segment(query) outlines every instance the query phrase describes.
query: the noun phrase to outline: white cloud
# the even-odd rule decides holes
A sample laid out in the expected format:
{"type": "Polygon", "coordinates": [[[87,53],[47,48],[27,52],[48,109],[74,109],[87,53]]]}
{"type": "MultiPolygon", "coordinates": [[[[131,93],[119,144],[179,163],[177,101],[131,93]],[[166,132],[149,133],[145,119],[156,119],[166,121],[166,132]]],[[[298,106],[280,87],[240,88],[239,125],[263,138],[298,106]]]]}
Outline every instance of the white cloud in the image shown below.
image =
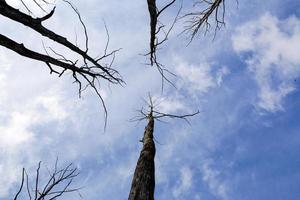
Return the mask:
{"type": "Polygon", "coordinates": [[[188,192],[192,185],[193,184],[192,177],[193,176],[192,173],[191,169],[187,167],[182,167],[180,170],[180,182],[177,187],[173,188],[173,195],[176,199],[177,198],[182,195],[186,192],[188,192]]]}
{"type": "MultiPolygon", "coordinates": [[[[54,91],[50,91],[39,96],[33,98],[29,101],[25,103],[24,102],[16,104],[16,101],[12,107],[10,103],[0,107],[3,112],[1,114],[1,118],[5,119],[0,125],[0,153],[1,157],[0,162],[0,176],[2,177],[0,183],[0,197],[6,196],[13,185],[19,181],[21,170],[24,165],[28,165],[31,166],[36,164],[37,156],[43,153],[38,151],[39,147],[45,145],[47,140],[45,136],[43,139],[33,127],[40,125],[45,125],[54,121],[59,122],[63,122],[66,117],[68,116],[67,105],[62,105],[62,101],[58,93],[54,91]]],[[[49,152],[47,156],[50,156],[49,152]]]]}
{"type": "Polygon", "coordinates": [[[229,74],[230,74],[230,69],[229,71],[228,67],[224,66],[222,67],[217,71],[216,76],[216,81],[218,86],[222,86],[221,85],[223,81],[223,78],[229,74]]]}
{"type": "MultiPolygon", "coordinates": [[[[4,88],[6,87],[7,77],[7,72],[11,67],[11,63],[9,61],[8,57],[3,49],[0,49],[0,82],[0,107],[4,102],[4,98],[6,98],[6,92],[4,88]]],[[[1,116],[1,112],[0,110],[0,114],[1,116]]]]}
{"type": "MultiPolygon", "coordinates": [[[[50,118],[57,120],[64,120],[68,115],[68,113],[64,107],[67,105],[62,105],[61,100],[61,99],[57,94],[53,94],[53,92],[39,97],[36,100],[36,104],[43,107],[45,109],[46,109],[50,118]]],[[[39,120],[41,120],[40,118],[39,120]]]]}
{"type": "Polygon", "coordinates": [[[26,142],[30,140],[33,137],[32,132],[29,131],[28,128],[33,121],[33,116],[31,112],[23,113],[15,112],[11,114],[9,122],[5,125],[1,125],[0,128],[1,135],[0,136],[0,148],[3,152],[3,150],[14,149],[26,142]]]}
{"type": "Polygon", "coordinates": [[[8,57],[3,49],[0,49],[0,61],[1,71],[7,71],[11,66],[11,64],[8,58],[8,57]]]}
{"type": "Polygon", "coordinates": [[[210,64],[206,62],[197,65],[193,64],[190,64],[179,59],[176,59],[176,61],[175,74],[178,75],[177,85],[179,89],[184,89],[188,91],[191,95],[201,95],[210,91],[210,90],[219,86],[222,84],[224,77],[230,73],[229,69],[225,66],[218,68],[215,72],[210,64]]]}
{"type": "Polygon", "coordinates": [[[175,73],[182,79],[179,82],[188,88],[190,89],[188,89],[191,93],[196,92],[203,93],[208,92],[209,89],[214,87],[215,83],[213,78],[211,74],[211,67],[208,63],[204,63],[198,66],[192,65],[182,62],[180,62],[175,69],[175,73]]]}
{"type": "Polygon", "coordinates": [[[209,161],[207,162],[205,162],[202,166],[201,171],[203,175],[203,177],[202,178],[205,183],[207,183],[208,187],[209,187],[210,191],[214,196],[219,197],[222,199],[228,199],[227,188],[225,184],[221,181],[220,176],[221,175],[220,171],[216,170],[211,167],[211,162],[209,161]]]}
{"type": "Polygon", "coordinates": [[[246,61],[250,70],[253,74],[259,88],[259,101],[257,104],[259,107],[271,112],[275,112],[283,109],[282,105],[284,97],[291,93],[295,88],[293,83],[296,78],[300,76],[300,59],[299,55],[300,49],[299,42],[300,44],[300,21],[297,17],[292,16],[284,20],[279,20],[275,17],[269,14],[262,15],[262,17],[255,21],[251,21],[238,28],[232,39],[233,41],[233,46],[236,52],[241,53],[245,52],[250,54],[246,61]]]}
{"type": "MultiPolygon", "coordinates": [[[[17,182],[21,176],[21,170],[22,168],[19,163],[16,163],[14,158],[6,158],[4,163],[4,160],[1,160],[0,167],[0,174],[1,178],[0,187],[0,197],[4,197],[8,195],[9,189],[11,189],[10,187],[17,182]]],[[[14,155],[9,155],[12,156],[14,155]]]]}
{"type": "Polygon", "coordinates": [[[154,105],[156,110],[163,113],[175,113],[179,111],[185,110],[187,109],[183,102],[184,101],[181,101],[175,97],[164,97],[154,96],[153,100],[155,105],[154,105]]]}

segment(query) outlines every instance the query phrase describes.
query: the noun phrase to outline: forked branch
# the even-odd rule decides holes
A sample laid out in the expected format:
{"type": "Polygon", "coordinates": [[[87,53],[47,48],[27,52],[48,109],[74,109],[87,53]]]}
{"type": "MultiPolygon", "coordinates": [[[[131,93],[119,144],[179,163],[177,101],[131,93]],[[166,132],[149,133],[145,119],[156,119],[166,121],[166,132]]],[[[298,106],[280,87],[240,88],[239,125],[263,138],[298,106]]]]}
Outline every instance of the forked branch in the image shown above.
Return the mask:
{"type": "Polygon", "coordinates": [[[141,108],[143,109],[138,110],[138,115],[131,119],[131,121],[140,121],[151,118],[155,119],[160,121],[162,117],[163,118],[180,119],[181,119],[185,121],[190,125],[189,118],[194,116],[200,113],[199,109],[195,112],[186,114],[182,114],[182,115],[166,113],[156,110],[156,106],[154,100],[153,102],[153,98],[149,95],[149,101],[146,101],[148,109],[147,107],[147,109],[141,108]]]}
{"type": "Polygon", "coordinates": [[[197,0],[194,4],[194,6],[197,10],[200,9],[200,11],[192,12],[189,13],[184,15],[183,18],[188,18],[187,22],[186,20],[187,25],[185,28],[184,32],[186,32],[191,35],[190,36],[190,42],[191,42],[203,27],[204,31],[204,35],[205,34],[210,30],[211,26],[210,18],[213,18],[214,24],[214,35],[215,37],[217,31],[223,26],[225,26],[225,0],[197,0]]]}
{"type": "MultiPolygon", "coordinates": [[[[109,38],[106,44],[104,55],[97,57],[92,57],[89,53],[89,40],[86,25],[85,25],[79,12],[68,0],[62,0],[67,3],[76,14],[83,28],[84,33],[85,49],[83,50],[71,42],[66,38],[47,28],[43,24],[44,21],[50,19],[53,15],[55,11],[55,6],[49,13],[42,17],[38,18],[34,18],[31,14],[32,13],[25,3],[22,1],[24,6],[30,11],[28,15],[12,7],[4,0],[0,0],[0,14],[12,20],[20,23],[30,28],[45,37],[67,48],[78,55],[80,59],[75,60],[69,57],[67,52],[63,53],[59,53],[53,49],[49,48],[52,54],[49,53],[46,47],[44,47],[46,54],[34,51],[25,47],[22,43],[19,43],[1,34],[0,35],[0,45],[5,47],[25,57],[44,62],[49,68],[51,73],[55,73],[60,77],[66,72],[71,72],[74,82],[78,84],[79,88],[79,96],[81,96],[81,92],[88,87],[91,87],[96,93],[101,100],[105,115],[105,125],[106,127],[107,111],[104,101],[99,91],[100,81],[103,80],[109,83],[122,85],[124,82],[118,71],[112,67],[115,58],[115,54],[121,49],[114,50],[110,52],[107,51],[109,38]],[[56,65],[56,68],[52,67],[56,65]]],[[[35,4],[39,6],[44,12],[44,9],[39,2],[35,0],[35,4]]],[[[48,4],[48,1],[42,0],[44,3],[48,4]]],[[[106,24],[105,29],[107,30],[106,24]]]]}
{"type": "Polygon", "coordinates": [[[73,188],[71,187],[74,180],[79,174],[78,169],[74,167],[72,163],[60,169],[58,167],[58,161],[56,160],[54,168],[52,172],[47,169],[49,174],[48,179],[42,181],[41,170],[41,162],[39,162],[36,172],[36,174],[32,182],[29,178],[25,168],[23,168],[22,173],[22,177],[20,187],[14,197],[14,200],[18,200],[21,197],[22,200],[25,198],[31,200],[51,200],[58,199],[67,193],[79,192],[80,188],[73,188]]]}
{"type": "Polygon", "coordinates": [[[161,15],[162,15],[164,11],[173,5],[176,1],[176,0],[171,1],[162,8],[160,9],[159,10],[156,4],[156,0],[147,0],[148,7],[148,11],[150,16],[150,49],[146,56],[149,56],[151,66],[156,66],[159,72],[162,77],[162,87],[163,85],[163,81],[165,80],[175,87],[173,83],[170,81],[166,75],[166,73],[170,75],[175,75],[165,68],[163,64],[162,64],[158,61],[156,52],[157,52],[159,46],[160,46],[168,40],[169,35],[175,24],[178,18],[181,8],[179,10],[173,22],[166,31],[166,26],[165,25],[159,21],[160,14],[161,15]]]}

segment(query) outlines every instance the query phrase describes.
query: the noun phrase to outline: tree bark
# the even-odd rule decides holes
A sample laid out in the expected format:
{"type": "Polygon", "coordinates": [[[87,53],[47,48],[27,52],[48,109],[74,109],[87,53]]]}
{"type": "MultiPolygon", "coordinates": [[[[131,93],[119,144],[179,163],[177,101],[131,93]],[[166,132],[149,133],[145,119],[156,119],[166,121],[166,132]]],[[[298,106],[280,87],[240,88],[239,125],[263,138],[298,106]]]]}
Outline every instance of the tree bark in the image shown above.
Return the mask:
{"type": "Polygon", "coordinates": [[[150,113],[148,117],[148,123],[145,128],[144,135],[142,142],[143,142],[143,147],[141,151],[140,156],[137,163],[134,175],[128,200],[154,200],[155,180],[155,165],[154,161],[156,149],[155,148],[155,144],[153,140],[154,120],[152,113],[150,113]]]}
{"type": "Polygon", "coordinates": [[[155,42],[156,38],[157,24],[158,13],[156,5],[156,0],[147,0],[148,8],[150,16],[150,53],[149,51],[151,64],[152,65],[154,64],[156,48],[155,42]]]}

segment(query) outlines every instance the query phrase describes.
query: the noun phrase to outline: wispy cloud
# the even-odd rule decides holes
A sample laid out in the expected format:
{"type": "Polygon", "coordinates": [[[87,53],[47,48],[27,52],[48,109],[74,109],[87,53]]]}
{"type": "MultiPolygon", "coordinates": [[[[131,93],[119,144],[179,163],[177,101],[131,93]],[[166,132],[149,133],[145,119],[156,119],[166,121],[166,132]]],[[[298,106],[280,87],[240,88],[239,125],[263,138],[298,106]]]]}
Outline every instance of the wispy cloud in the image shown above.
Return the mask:
{"type": "Polygon", "coordinates": [[[297,17],[293,16],[283,20],[280,20],[270,14],[265,14],[257,20],[248,22],[237,28],[236,32],[232,38],[235,51],[239,53],[248,53],[244,56],[245,58],[250,70],[253,74],[259,88],[259,100],[257,104],[259,107],[271,112],[279,111],[284,109],[283,105],[283,101],[286,96],[295,90],[294,83],[295,79],[300,76],[300,58],[298,54],[300,50],[299,44],[300,40],[300,21],[297,17]]]}
{"type": "MultiPolygon", "coordinates": [[[[203,108],[203,113],[191,119],[191,126],[177,121],[170,121],[167,125],[157,122],[155,126],[155,138],[161,145],[157,143],[156,167],[156,199],[229,199],[229,195],[233,187],[230,183],[233,176],[248,176],[242,173],[226,177],[228,170],[219,159],[212,161],[211,157],[215,156],[219,158],[235,147],[232,143],[240,133],[243,126],[252,120],[249,114],[251,100],[245,98],[257,91],[255,87],[248,93],[243,91],[245,77],[234,70],[236,63],[230,62],[220,64],[228,55],[233,56],[228,46],[231,24],[219,34],[214,42],[204,37],[184,49],[186,42],[170,37],[169,43],[161,50],[159,55],[166,67],[173,67],[178,77],[174,80],[178,90],[167,86],[163,94],[160,94],[160,77],[155,69],[144,65],[145,57],[138,55],[146,52],[148,47],[148,18],[146,1],[137,0],[108,2],[104,0],[73,1],[79,9],[90,33],[91,49],[96,56],[102,52],[105,45],[106,34],[103,24],[102,16],[108,25],[112,48],[124,48],[116,58],[116,63],[126,82],[126,87],[106,87],[105,82],[101,84],[109,114],[107,131],[103,132],[103,115],[99,101],[90,90],[84,92],[82,99],[78,99],[76,86],[72,84],[72,77],[67,75],[59,79],[48,74],[47,66],[23,58],[1,47],[0,49],[0,199],[10,198],[20,180],[22,167],[35,169],[37,162],[41,160],[49,163],[58,156],[61,161],[71,161],[79,165],[82,170],[82,176],[78,178],[85,188],[81,191],[84,199],[124,199],[128,194],[131,180],[141,147],[139,140],[142,136],[144,128],[144,121],[138,126],[127,121],[137,113],[133,111],[146,105],[141,99],[146,98],[149,91],[157,99],[159,111],[170,113],[184,113],[203,108]]],[[[282,21],[269,14],[245,24],[236,29],[233,39],[234,50],[247,59],[247,64],[259,88],[259,100],[256,106],[274,112],[283,108],[283,99],[295,89],[293,78],[299,77],[299,58],[297,53],[299,40],[299,19],[294,16],[282,21]]],[[[1,32],[35,49],[42,50],[42,42],[61,51],[65,51],[46,39],[19,24],[12,23],[0,16],[1,20],[0,24],[1,32]]],[[[83,45],[81,38],[82,28],[76,19],[76,15],[59,2],[54,18],[44,23],[74,41],[75,37],[74,28],[78,35],[78,42],[83,45]]],[[[16,7],[21,7],[20,1],[12,1],[16,7]]],[[[257,0],[257,5],[251,3],[251,9],[262,4],[257,0]]],[[[232,13],[241,16],[234,6],[232,13]]],[[[248,185],[244,181],[239,184],[248,185]]],[[[245,7],[249,10],[248,2],[245,7]]]]}
{"type": "MultiPolygon", "coordinates": [[[[40,156],[40,152],[37,151],[40,147],[49,143],[48,136],[43,138],[43,134],[39,134],[33,129],[41,124],[46,125],[52,122],[63,122],[68,115],[66,109],[62,106],[59,98],[55,93],[50,92],[33,99],[30,103],[26,104],[18,105],[16,109],[10,108],[4,113],[3,112],[1,117],[6,119],[5,123],[1,123],[0,128],[0,147],[1,155],[0,174],[3,178],[0,183],[0,196],[6,196],[14,183],[18,182],[20,177],[18,176],[21,168],[29,164],[29,166],[35,165],[40,156]],[[26,147],[26,151],[22,148],[26,147]],[[27,161],[23,160],[27,157],[27,161]]],[[[51,157],[50,152],[47,156],[51,157]]]]}
{"type": "Polygon", "coordinates": [[[189,93],[193,93],[197,92],[198,94],[202,94],[206,92],[211,88],[215,87],[215,83],[213,78],[211,74],[211,67],[208,63],[204,63],[197,66],[183,62],[180,62],[175,69],[177,71],[175,71],[181,79],[178,84],[179,84],[184,88],[188,88],[189,93]]]}
{"type": "Polygon", "coordinates": [[[193,183],[192,177],[193,177],[192,171],[187,167],[182,167],[180,171],[180,180],[178,181],[178,185],[174,188],[173,189],[173,194],[175,198],[177,198],[186,192],[189,192],[189,190],[191,187],[193,183]]]}
{"type": "Polygon", "coordinates": [[[207,184],[209,188],[211,193],[215,196],[224,200],[228,199],[228,190],[226,186],[219,176],[221,176],[221,172],[218,170],[212,168],[211,163],[210,161],[206,161],[202,166],[201,171],[203,175],[202,180],[207,184]]]}
{"type": "Polygon", "coordinates": [[[177,84],[179,89],[187,90],[191,95],[196,96],[200,96],[208,92],[212,89],[216,87],[221,85],[224,77],[230,73],[230,70],[226,66],[220,67],[215,71],[211,64],[207,62],[203,62],[199,64],[192,64],[185,61],[181,59],[176,59],[175,62],[176,63],[175,72],[178,76],[177,84]]]}

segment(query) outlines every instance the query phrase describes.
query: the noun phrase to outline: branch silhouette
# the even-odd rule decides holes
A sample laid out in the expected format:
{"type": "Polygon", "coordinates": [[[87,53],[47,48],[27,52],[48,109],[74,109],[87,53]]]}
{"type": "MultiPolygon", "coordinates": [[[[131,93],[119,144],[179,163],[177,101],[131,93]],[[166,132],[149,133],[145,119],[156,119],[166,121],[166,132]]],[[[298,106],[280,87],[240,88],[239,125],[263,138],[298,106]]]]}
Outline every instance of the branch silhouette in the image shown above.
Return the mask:
{"type": "Polygon", "coordinates": [[[73,188],[71,187],[74,180],[79,174],[78,169],[71,163],[62,168],[58,168],[58,160],[57,158],[54,168],[52,172],[48,169],[49,176],[47,180],[41,180],[40,169],[41,171],[41,160],[38,165],[32,186],[25,168],[23,168],[22,173],[22,177],[20,187],[16,194],[15,193],[14,200],[18,200],[26,184],[26,190],[22,197],[23,200],[25,196],[31,200],[52,200],[57,199],[67,193],[71,193],[78,192],[82,188],[73,188]],[[43,187],[41,187],[41,183],[45,183],[43,187]]]}
{"type": "MultiPolygon", "coordinates": [[[[71,42],[65,37],[45,27],[42,23],[51,18],[55,12],[55,5],[52,10],[43,17],[35,18],[31,15],[32,13],[27,5],[22,1],[23,6],[28,10],[29,14],[25,14],[19,10],[12,7],[4,0],[0,0],[0,14],[14,21],[24,25],[30,28],[41,35],[67,48],[79,56],[81,58],[76,60],[68,57],[68,52],[60,53],[51,48],[47,48],[55,55],[50,55],[46,47],[44,47],[45,53],[37,52],[25,47],[25,45],[14,40],[4,35],[0,34],[0,45],[5,47],[17,53],[22,56],[42,62],[50,69],[50,73],[56,74],[60,77],[66,72],[71,72],[74,82],[78,84],[79,90],[78,88],[79,97],[81,97],[81,92],[88,87],[91,87],[100,99],[104,110],[105,122],[104,128],[106,127],[107,119],[107,110],[103,99],[99,90],[101,80],[114,84],[121,85],[125,84],[119,72],[112,67],[115,59],[115,54],[121,49],[117,49],[112,51],[107,51],[109,42],[109,35],[106,44],[104,54],[98,57],[92,57],[89,52],[89,39],[87,29],[77,8],[73,4],[66,0],[62,0],[71,7],[71,8],[76,14],[84,31],[85,49],[81,49],[75,44],[71,42]],[[54,65],[58,69],[53,68],[54,65]]],[[[42,10],[46,12],[40,4],[36,1],[34,1],[42,10]]],[[[49,4],[49,2],[42,0],[44,3],[49,4]]],[[[107,28],[105,23],[105,28],[108,34],[107,28]]]]}
{"type": "Polygon", "coordinates": [[[150,43],[149,48],[150,48],[149,52],[144,56],[149,56],[150,62],[149,66],[150,65],[156,67],[162,78],[162,91],[163,89],[164,81],[166,81],[174,87],[176,88],[175,86],[166,74],[174,76],[176,76],[176,75],[168,70],[163,64],[158,61],[157,55],[157,51],[159,47],[167,41],[171,31],[177,21],[182,8],[182,4],[174,20],[171,24],[169,28],[166,30],[166,25],[159,21],[159,18],[163,13],[165,11],[173,5],[176,1],[177,0],[173,0],[168,3],[162,8],[159,10],[156,3],[156,0],[147,0],[148,10],[150,18],[150,43]],[[162,37],[158,36],[162,33],[162,37]]]}
{"type": "Polygon", "coordinates": [[[194,3],[194,7],[199,7],[200,11],[195,12],[191,12],[187,14],[180,18],[188,18],[186,22],[188,24],[185,28],[183,32],[190,34],[190,40],[189,44],[193,40],[202,28],[204,28],[204,34],[205,34],[210,31],[211,25],[210,18],[213,17],[214,19],[214,37],[215,37],[218,30],[223,26],[225,26],[225,11],[226,13],[225,4],[225,0],[199,0],[194,3]]]}

